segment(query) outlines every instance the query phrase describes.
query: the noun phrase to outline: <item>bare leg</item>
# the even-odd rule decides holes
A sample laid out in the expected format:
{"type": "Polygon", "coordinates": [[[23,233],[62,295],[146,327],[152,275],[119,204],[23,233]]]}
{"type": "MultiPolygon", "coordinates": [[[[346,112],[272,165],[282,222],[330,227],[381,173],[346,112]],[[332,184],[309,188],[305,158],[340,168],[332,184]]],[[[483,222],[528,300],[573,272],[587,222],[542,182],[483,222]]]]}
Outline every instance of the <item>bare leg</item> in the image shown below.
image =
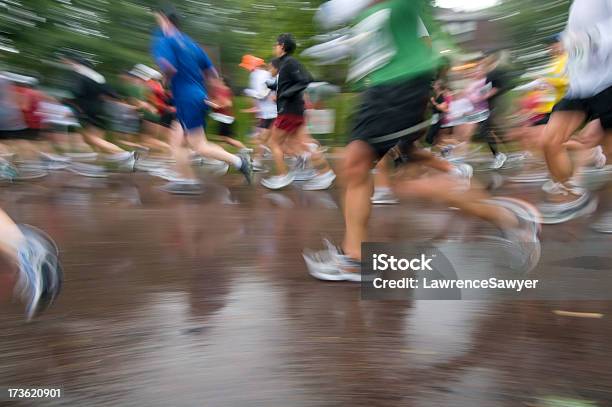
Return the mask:
{"type": "Polygon", "coordinates": [[[84,131],[83,136],[86,142],[92,146],[101,150],[104,152],[111,154],[122,153],[126,151],[122,149],[114,144],[107,141],[103,139],[104,131],[98,128],[93,126],[88,126],[84,131]]]}
{"type": "Polygon", "coordinates": [[[241,149],[245,149],[246,147],[243,143],[236,139],[230,137],[224,136],[220,136],[221,141],[222,141],[234,147],[241,149]]]}
{"type": "Polygon", "coordinates": [[[366,143],[362,141],[353,141],[347,146],[343,164],[342,177],[346,187],[344,202],[344,217],[346,230],[342,247],[346,255],[357,260],[361,259],[361,243],[367,239],[367,228],[371,212],[372,180],[370,174],[375,157],[372,148],[366,143]]]}
{"type": "Polygon", "coordinates": [[[190,152],[185,144],[184,131],[178,122],[174,121],[171,127],[169,139],[173,155],[176,161],[176,170],[184,179],[196,179],[195,174],[190,164],[189,158],[190,152]]]}
{"type": "Polygon", "coordinates": [[[543,137],[544,139],[544,151],[549,171],[554,181],[558,182],[565,183],[570,179],[573,174],[573,165],[566,148],[564,144],[585,120],[585,114],[582,112],[559,111],[552,114],[549,122],[545,128],[543,137]]]}
{"type": "Polygon", "coordinates": [[[286,166],[284,159],[284,155],[283,144],[287,136],[287,133],[280,129],[273,126],[270,137],[268,141],[268,145],[272,153],[275,165],[276,173],[278,175],[286,175],[288,172],[287,164],[286,166]]]}
{"type": "Polygon", "coordinates": [[[221,147],[208,141],[203,128],[198,128],[186,131],[187,139],[188,144],[198,153],[204,157],[210,158],[225,162],[230,165],[237,166],[237,164],[240,160],[240,158],[226,151],[221,147]]]}
{"type": "Polygon", "coordinates": [[[17,226],[12,220],[4,211],[0,209],[0,253],[4,255],[12,262],[17,263],[17,252],[18,248],[25,238],[17,226]]]}
{"type": "Polygon", "coordinates": [[[408,180],[399,182],[396,188],[396,192],[398,196],[424,199],[430,201],[441,203],[458,208],[467,214],[487,221],[502,229],[506,228],[517,227],[518,223],[515,216],[505,209],[486,201],[489,197],[482,188],[474,186],[470,189],[466,191],[457,188],[457,183],[455,179],[445,174],[435,176],[430,176],[414,180],[408,180]]]}

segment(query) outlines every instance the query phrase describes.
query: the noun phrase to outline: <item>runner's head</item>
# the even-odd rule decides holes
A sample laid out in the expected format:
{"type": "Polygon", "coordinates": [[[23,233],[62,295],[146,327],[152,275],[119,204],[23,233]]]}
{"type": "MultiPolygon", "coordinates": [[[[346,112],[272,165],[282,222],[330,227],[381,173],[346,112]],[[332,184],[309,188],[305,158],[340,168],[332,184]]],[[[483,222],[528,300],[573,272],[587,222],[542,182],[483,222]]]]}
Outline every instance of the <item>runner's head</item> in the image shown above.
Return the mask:
{"type": "Polygon", "coordinates": [[[287,33],[284,33],[278,36],[276,44],[274,48],[275,56],[280,57],[286,55],[291,55],[295,51],[296,47],[296,43],[291,34],[287,33]]]}
{"type": "Polygon", "coordinates": [[[166,33],[171,30],[180,28],[180,21],[178,13],[174,7],[169,5],[168,5],[157,8],[154,14],[157,23],[164,33],[166,33]]]}

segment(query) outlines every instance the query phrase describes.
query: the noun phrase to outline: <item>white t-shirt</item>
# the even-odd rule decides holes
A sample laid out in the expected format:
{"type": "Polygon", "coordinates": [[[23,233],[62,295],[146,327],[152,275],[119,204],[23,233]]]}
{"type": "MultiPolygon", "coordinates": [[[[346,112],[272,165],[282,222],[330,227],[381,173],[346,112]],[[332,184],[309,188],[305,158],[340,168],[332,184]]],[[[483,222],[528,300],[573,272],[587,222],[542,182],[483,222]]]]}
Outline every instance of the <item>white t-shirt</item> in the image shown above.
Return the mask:
{"type": "Polygon", "coordinates": [[[272,78],[271,74],[267,71],[262,69],[256,69],[251,72],[249,80],[249,89],[245,90],[246,95],[255,99],[258,110],[256,117],[262,119],[273,119],[277,117],[277,106],[273,98],[273,92],[266,86],[266,81],[272,78]]]}
{"type": "Polygon", "coordinates": [[[594,41],[594,49],[588,50],[579,55],[575,55],[570,52],[570,57],[568,61],[568,74],[570,82],[568,93],[568,97],[577,98],[584,98],[596,95],[612,85],[612,0],[574,0],[570,10],[565,36],[570,38],[573,34],[578,35],[589,34],[594,41]]]}

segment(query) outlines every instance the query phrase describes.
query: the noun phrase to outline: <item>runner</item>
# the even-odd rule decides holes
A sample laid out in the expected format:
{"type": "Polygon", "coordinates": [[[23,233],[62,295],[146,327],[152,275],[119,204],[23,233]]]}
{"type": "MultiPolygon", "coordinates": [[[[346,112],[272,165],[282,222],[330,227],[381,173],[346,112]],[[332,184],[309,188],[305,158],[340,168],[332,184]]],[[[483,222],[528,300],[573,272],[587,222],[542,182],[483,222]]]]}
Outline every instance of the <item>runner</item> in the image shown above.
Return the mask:
{"type": "Polygon", "coordinates": [[[72,95],[71,104],[77,111],[82,128],[85,141],[94,147],[110,154],[109,159],[113,161],[125,161],[133,159],[133,154],[109,142],[104,139],[104,130],[103,107],[105,98],[118,98],[115,92],[108,86],[104,77],[93,69],[93,65],[88,61],[74,54],[66,54],[62,59],[72,73],[72,95]]]}
{"type": "Polygon", "coordinates": [[[572,185],[570,181],[575,171],[565,144],[576,130],[589,118],[598,117],[604,131],[609,135],[612,128],[612,70],[609,66],[612,62],[612,0],[575,0],[571,6],[567,26],[563,36],[564,46],[569,55],[568,63],[569,88],[566,96],[554,108],[544,132],[546,162],[553,182],[546,190],[547,198],[557,203],[541,205],[545,223],[560,223],[593,212],[598,204],[585,189],[572,185]]]}
{"type": "MultiPolygon", "coordinates": [[[[425,1],[392,0],[383,2],[370,2],[357,18],[353,31],[354,35],[347,46],[355,54],[347,77],[365,89],[355,115],[353,131],[343,162],[346,190],[344,196],[345,237],[341,247],[337,248],[328,243],[326,250],[316,253],[305,253],[304,257],[311,275],[322,280],[360,281],[361,243],[367,240],[367,229],[371,208],[371,181],[370,172],[376,160],[382,157],[399,142],[400,153],[409,160],[428,160],[432,154],[417,150],[414,144],[428,124],[424,116],[430,89],[430,80],[436,68],[436,62],[431,51],[418,37],[418,14],[425,1]]],[[[492,223],[501,229],[508,240],[514,242],[520,252],[525,272],[534,267],[539,258],[537,211],[522,201],[499,198],[492,200],[484,191],[473,188],[467,189],[453,176],[443,175],[402,182],[397,188],[398,194],[444,202],[492,223]]],[[[341,3],[352,8],[345,0],[333,0],[321,8],[328,10],[331,3],[341,3]]],[[[319,18],[328,18],[326,14],[318,13],[319,18]]]]}
{"type": "Polygon", "coordinates": [[[480,130],[484,137],[494,157],[494,161],[491,165],[491,169],[501,169],[507,160],[507,155],[499,151],[498,146],[502,144],[498,134],[501,128],[502,110],[501,97],[508,91],[509,75],[505,68],[502,60],[505,53],[502,51],[493,53],[483,61],[483,68],[486,73],[485,85],[487,92],[482,98],[488,102],[489,112],[489,117],[483,122],[480,130]]]}
{"type": "Polygon", "coordinates": [[[164,189],[169,192],[180,194],[201,193],[199,182],[189,167],[188,154],[184,147],[185,142],[202,157],[222,161],[232,166],[241,172],[249,184],[251,183],[252,171],[250,160],[247,154],[234,155],[229,153],[219,146],[208,141],[205,132],[205,115],[209,109],[206,101],[208,97],[205,83],[205,78],[212,82],[218,80],[218,74],[207,54],[188,36],[180,31],[178,14],[174,9],[170,8],[155,12],[157,24],[159,28],[154,34],[152,51],[155,60],[162,71],[170,79],[172,94],[177,112],[177,118],[184,130],[184,140],[175,140],[174,145],[177,157],[178,170],[185,179],[168,184],[164,189]]]}
{"type": "MultiPolygon", "coordinates": [[[[290,34],[286,33],[280,35],[275,46],[275,52],[280,62],[276,89],[277,107],[278,115],[274,123],[270,138],[268,143],[273,155],[277,175],[261,180],[262,185],[270,189],[281,189],[291,184],[295,179],[295,172],[290,172],[284,160],[285,150],[302,158],[302,162],[311,161],[315,171],[314,176],[303,185],[303,189],[310,190],[320,190],[330,188],[336,177],[321,153],[309,146],[311,138],[308,134],[304,117],[305,112],[303,93],[312,81],[312,77],[306,70],[292,55],[296,48],[296,42],[290,34]]],[[[304,166],[300,166],[302,171],[304,166]]]]}
{"type": "Polygon", "coordinates": [[[254,170],[263,172],[264,168],[261,160],[265,150],[265,145],[269,137],[270,130],[277,116],[277,108],[275,100],[275,85],[272,90],[267,84],[278,74],[279,63],[278,59],[272,60],[267,70],[262,59],[249,55],[245,55],[242,59],[240,66],[250,71],[249,80],[249,88],[245,90],[245,94],[253,99],[254,103],[255,115],[257,121],[254,139],[256,145],[253,163],[254,170]]]}
{"type": "Polygon", "coordinates": [[[233,94],[226,78],[221,77],[212,89],[211,94],[211,100],[214,105],[214,112],[209,116],[219,123],[219,134],[221,141],[239,149],[243,153],[248,154],[251,150],[246,147],[240,140],[236,139],[234,132],[234,124],[235,120],[233,108],[233,94]]]}

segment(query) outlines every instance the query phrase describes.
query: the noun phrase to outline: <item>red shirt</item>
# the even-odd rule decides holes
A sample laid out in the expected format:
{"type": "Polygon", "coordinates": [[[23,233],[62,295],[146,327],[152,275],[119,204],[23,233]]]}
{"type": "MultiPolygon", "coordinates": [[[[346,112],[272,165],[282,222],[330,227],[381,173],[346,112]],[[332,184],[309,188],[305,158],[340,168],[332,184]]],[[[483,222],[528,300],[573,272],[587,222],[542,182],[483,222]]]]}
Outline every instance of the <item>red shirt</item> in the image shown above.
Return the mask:
{"type": "Polygon", "coordinates": [[[163,114],[169,110],[168,99],[168,95],[160,82],[153,80],[147,80],[146,84],[152,92],[149,92],[149,101],[157,110],[159,114],[163,114]]]}
{"type": "Polygon", "coordinates": [[[38,91],[27,87],[15,86],[14,90],[19,100],[19,104],[27,127],[31,129],[42,129],[42,118],[38,111],[39,105],[43,98],[42,94],[38,91]]]}
{"type": "MultiPolygon", "coordinates": [[[[213,90],[212,100],[217,103],[221,103],[229,101],[231,103],[233,95],[230,88],[226,86],[215,86],[213,90]]],[[[231,107],[227,107],[219,109],[215,109],[216,112],[222,114],[232,117],[234,117],[233,108],[231,107]]]]}

